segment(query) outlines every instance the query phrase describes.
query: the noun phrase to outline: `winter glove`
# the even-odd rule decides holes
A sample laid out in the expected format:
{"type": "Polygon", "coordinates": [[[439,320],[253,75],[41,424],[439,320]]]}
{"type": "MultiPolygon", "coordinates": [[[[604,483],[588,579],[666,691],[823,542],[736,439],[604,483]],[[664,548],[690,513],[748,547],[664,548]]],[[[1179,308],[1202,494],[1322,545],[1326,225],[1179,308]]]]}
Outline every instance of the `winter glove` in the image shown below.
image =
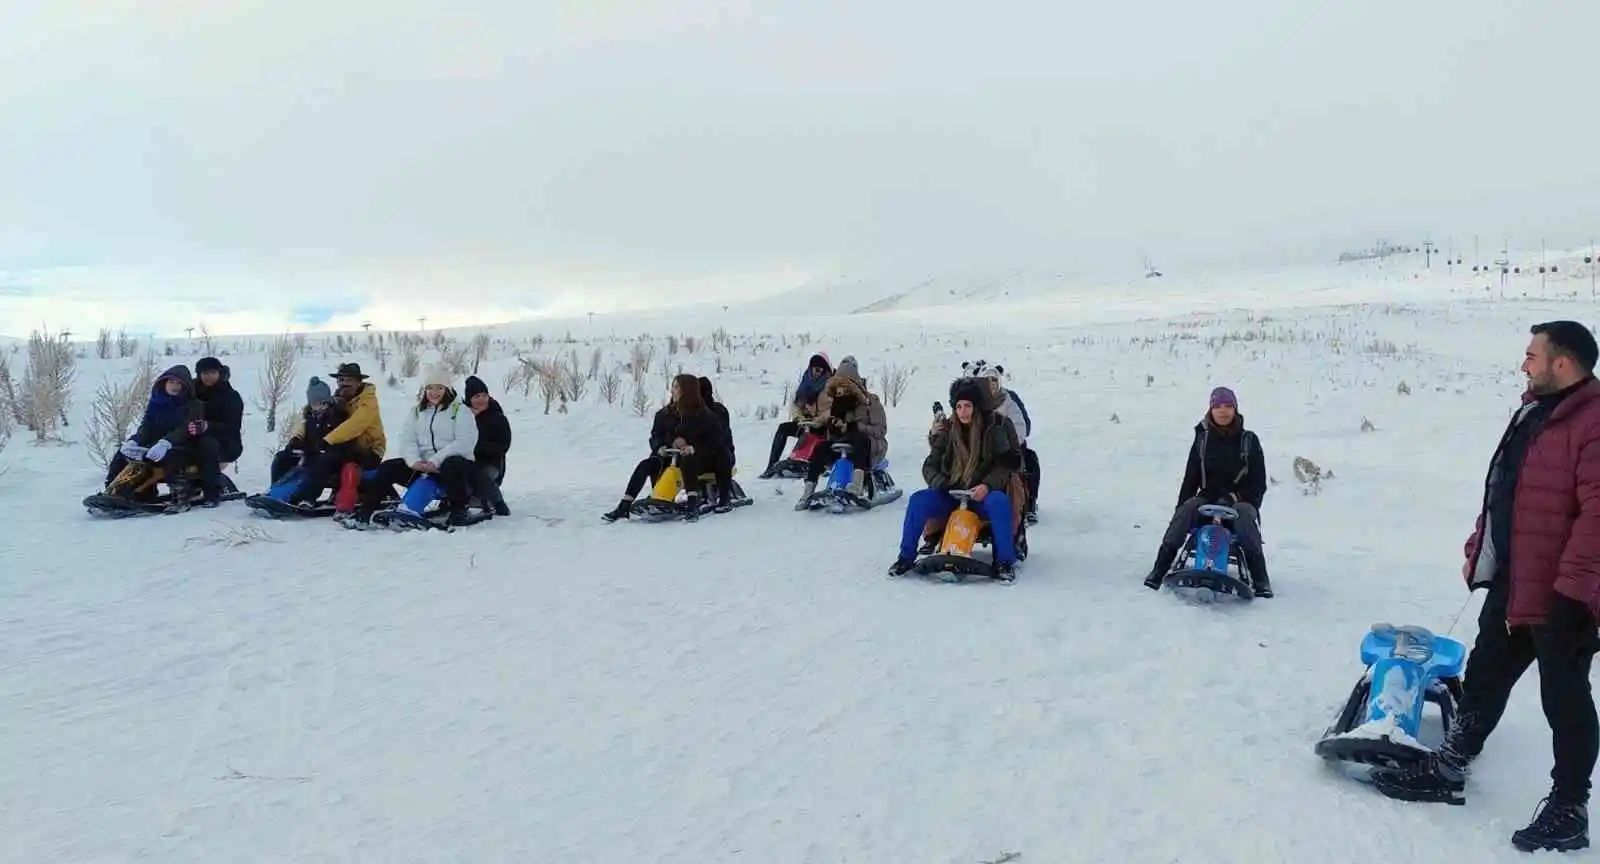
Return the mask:
{"type": "Polygon", "coordinates": [[[148,449],[145,455],[146,461],[155,462],[160,462],[169,452],[171,448],[171,443],[165,439],[161,439],[148,449]]]}
{"type": "Polygon", "coordinates": [[[1580,656],[1594,654],[1600,645],[1600,628],[1587,604],[1556,592],[1552,593],[1546,617],[1546,625],[1557,644],[1568,646],[1580,656]]]}
{"type": "Polygon", "coordinates": [[[136,439],[130,438],[122,443],[119,451],[128,461],[143,461],[147,452],[147,448],[139,445],[136,439]]]}
{"type": "Polygon", "coordinates": [[[189,423],[187,427],[188,434],[193,437],[204,435],[210,426],[206,420],[197,420],[189,423]]]}

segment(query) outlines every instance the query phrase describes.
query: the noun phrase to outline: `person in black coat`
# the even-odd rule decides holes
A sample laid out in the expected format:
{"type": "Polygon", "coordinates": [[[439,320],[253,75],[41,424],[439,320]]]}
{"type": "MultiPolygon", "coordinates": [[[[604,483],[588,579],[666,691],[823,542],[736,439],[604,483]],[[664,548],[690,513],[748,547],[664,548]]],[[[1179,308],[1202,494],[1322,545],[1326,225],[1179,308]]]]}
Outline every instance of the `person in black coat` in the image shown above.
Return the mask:
{"type": "Polygon", "coordinates": [[[698,379],[702,402],[721,418],[726,434],[728,446],[728,453],[730,465],[736,465],[736,454],[731,426],[731,416],[725,405],[715,399],[712,381],[707,377],[701,375],[698,379]]]}
{"type": "Polygon", "coordinates": [[[1257,433],[1246,429],[1232,389],[1219,386],[1212,391],[1206,415],[1196,426],[1176,506],[1152,569],[1145,580],[1145,586],[1158,590],[1190,531],[1198,523],[1198,509],[1205,504],[1226,504],[1240,514],[1233,528],[1252,581],[1256,597],[1269,598],[1273,596],[1262,547],[1259,512],[1268,486],[1264,454],[1257,433]]]}
{"type": "Polygon", "coordinates": [[[214,357],[204,357],[195,364],[195,396],[204,406],[204,418],[191,434],[197,437],[209,437],[217,443],[219,460],[223,463],[236,462],[242,454],[242,428],[244,405],[242,398],[231,385],[231,370],[214,357]]]}
{"type": "Polygon", "coordinates": [[[655,413],[648,438],[650,454],[637,464],[628,482],[625,492],[616,507],[602,515],[602,520],[608,523],[629,518],[634,499],[647,483],[653,484],[666,468],[668,461],[660,452],[672,445],[674,434],[679,422],[678,406],[682,395],[679,380],[674,378],[670,386],[670,402],[655,413]]]}
{"type": "Polygon", "coordinates": [[[307,466],[325,450],[324,436],[346,420],[349,415],[337,402],[329,385],[314,375],[309,381],[306,393],[306,403],[290,432],[290,437],[282,450],[275,454],[270,467],[271,482],[275,485],[296,468],[307,466]]]}
{"type": "Polygon", "coordinates": [[[490,396],[484,382],[476,376],[470,376],[465,380],[464,392],[468,406],[474,413],[479,434],[474,450],[474,471],[473,487],[475,494],[499,516],[510,516],[510,511],[500,490],[506,471],[506,461],[512,438],[509,422],[500,404],[490,396]]]}
{"type": "Polygon", "coordinates": [[[679,462],[687,492],[686,513],[690,520],[697,518],[700,510],[700,488],[697,477],[708,472],[714,476],[718,500],[714,512],[729,512],[732,508],[732,445],[729,422],[702,400],[699,379],[689,374],[681,374],[675,380],[682,394],[678,406],[678,424],[675,430],[672,446],[682,452],[679,462]]]}

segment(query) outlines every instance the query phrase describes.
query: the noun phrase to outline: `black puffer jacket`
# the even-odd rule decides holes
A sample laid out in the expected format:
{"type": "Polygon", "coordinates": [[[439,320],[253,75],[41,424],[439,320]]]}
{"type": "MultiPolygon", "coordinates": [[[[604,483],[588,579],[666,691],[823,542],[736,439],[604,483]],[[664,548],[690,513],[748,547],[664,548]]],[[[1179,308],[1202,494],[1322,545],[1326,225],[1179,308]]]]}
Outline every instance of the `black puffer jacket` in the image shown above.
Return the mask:
{"type": "Polygon", "coordinates": [[[491,397],[488,406],[481,412],[476,415],[478,438],[474,451],[474,459],[478,464],[496,469],[502,479],[506,471],[506,459],[512,440],[511,428],[500,404],[491,397]]]}
{"type": "Polygon", "coordinates": [[[243,399],[231,385],[231,369],[225,365],[220,368],[220,376],[216,384],[208,387],[199,381],[195,380],[195,396],[204,406],[204,419],[207,425],[206,435],[216,440],[220,448],[222,461],[235,461],[242,453],[242,426],[244,407],[243,399]]]}
{"type": "Polygon", "coordinates": [[[1244,428],[1243,414],[1236,414],[1234,421],[1226,428],[1215,427],[1209,416],[1194,426],[1195,436],[1189,452],[1185,474],[1178,498],[1178,504],[1198,495],[1210,502],[1225,502],[1233,497],[1260,510],[1268,484],[1263,450],[1256,434],[1244,428]]]}

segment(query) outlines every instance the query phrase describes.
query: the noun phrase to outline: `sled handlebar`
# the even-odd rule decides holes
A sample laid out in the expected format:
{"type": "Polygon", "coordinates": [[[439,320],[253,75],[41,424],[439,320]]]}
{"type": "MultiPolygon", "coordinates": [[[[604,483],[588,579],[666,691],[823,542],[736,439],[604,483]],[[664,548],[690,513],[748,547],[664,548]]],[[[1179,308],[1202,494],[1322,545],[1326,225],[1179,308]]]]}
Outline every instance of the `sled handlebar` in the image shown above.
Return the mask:
{"type": "Polygon", "coordinates": [[[833,451],[842,455],[847,455],[853,452],[853,447],[851,444],[842,442],[832,443],[831,448],[833,451]]]}
{"type": "Polygon", "coordinates": [[[969,489],[950,489],[947,493],[958,501],[968,501],[974,498],[973,492],[969,489]]]}
{"type": "Polygon", "coordinates": [[[1223,520],[1236,520],[1238,517],[1238,511],[1232,507],[1218,504],[1206,504],[1198,507],[1198,515],[1208,518],[1219,518],[1223,520]]]}

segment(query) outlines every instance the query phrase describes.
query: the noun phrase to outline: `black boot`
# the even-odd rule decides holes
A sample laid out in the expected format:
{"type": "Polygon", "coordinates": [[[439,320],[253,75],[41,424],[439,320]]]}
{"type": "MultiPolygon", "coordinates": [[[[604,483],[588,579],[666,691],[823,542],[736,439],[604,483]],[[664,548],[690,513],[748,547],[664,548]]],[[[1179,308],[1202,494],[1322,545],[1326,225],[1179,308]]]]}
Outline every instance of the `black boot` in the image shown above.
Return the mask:
{"type": "Polygon", "coordinates": [[[702,500],[700,494],[689,494],[683,506],[683,517],[684,521],[695,522],[700,518],[702,507],[702,500]]]}
{"type": "Polygon", "coordinates": [[[1393,799],[1412,802],[1465,804],[1464,786],[1473,757],[1462,754],[1477,751],[1462,744],[1479,724],[1477,713],[1468,711],[1458,713],[1440,747],[1421,762],[1401,768],[1374,770],[1370,776],[1371,784],[1382,794],[1393,799]]]}
{"type": "Polygon", "coordinates": [[[1274,596],[1263,555],[1258,552],[1249,552],[1244,556],[1249,572],[1249,580],[1256,598],[1269,599],[1274,596]]]}
{"type": "Polygon", "coordinates": [[[612,523],[619,519],[628,519],[630,515],[633,501],[631,498],[623,497],[614,509],[602,515],[602,520],[607,523],[612,523]]]}
{"type": "Polygon", "coordinates": [[[1587,811],[1584,803],[1566,800],[1553,794],[1541,801],[1541,807],[1532,821],[1528,826],[1513,833],[1511,839],[1513,846],[1521,851],[1530,852],[1539,850],[1570,851],[1586,848],[1589,844],[1587,811]]]}
{"type": "Polygon", "coordinates": [[[1154,563],[1143,584],[1152,590],[1160,589],[1179,551],[1179,545],[1164,543],[1159,549],[1154,563]]]}

